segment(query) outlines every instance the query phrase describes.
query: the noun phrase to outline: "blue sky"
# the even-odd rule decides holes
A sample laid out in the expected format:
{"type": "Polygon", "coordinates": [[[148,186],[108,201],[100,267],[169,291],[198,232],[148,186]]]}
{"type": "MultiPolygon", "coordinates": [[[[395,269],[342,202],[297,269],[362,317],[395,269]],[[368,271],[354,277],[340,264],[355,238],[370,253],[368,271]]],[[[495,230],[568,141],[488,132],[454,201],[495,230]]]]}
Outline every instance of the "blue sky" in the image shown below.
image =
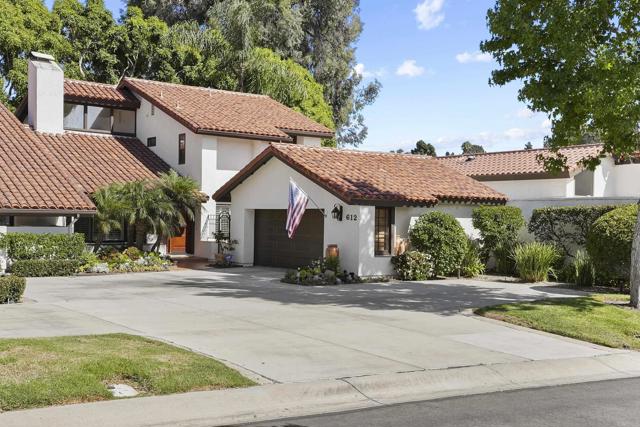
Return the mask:
{"type": "MultiPolygon", "coordinates": [[[[369,131],[368,140],[359,148],[373,150],[410,149],[418,139],[433,143],[440,155],[448,151],[460,152],[460,144],[466,140],[480,144],[491,151],[523,148],[527,140],[540,147],[548,128],[545,115],[531,113],[517,98],[518,83],[502,87],[491,87],[488,83],[491,71],[496,65],[490,58],[478,52],[480,42],[488,36],[485,18],[487,10],[494,5],[494,0],[361,0],[361,16],[364,23],[364,29],[357,46],[358,71],[367,79],[378,78],[384,86],[376,103],[365,110],[365,116],[369,131]]],[[[106,4],[117,16],[122,5],[121,0],[106,0],[106,4]]]]}

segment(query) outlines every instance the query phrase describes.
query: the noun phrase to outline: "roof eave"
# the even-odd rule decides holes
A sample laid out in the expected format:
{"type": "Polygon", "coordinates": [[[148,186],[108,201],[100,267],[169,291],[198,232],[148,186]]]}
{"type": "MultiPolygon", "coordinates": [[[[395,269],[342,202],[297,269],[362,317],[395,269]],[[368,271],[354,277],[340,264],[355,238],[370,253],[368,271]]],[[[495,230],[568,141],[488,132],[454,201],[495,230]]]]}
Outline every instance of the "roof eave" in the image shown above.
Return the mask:
{"type": "Polygon", "coordinates": [[[68,215],[89,214],[93,215],[97,212],[97,208],[93,208],[79,209],[75,208],[67,209],[69,208],[57,209],[40,209],[36,208],[32,209],[28,208],[0,208],[0,214],[5,215],[56,215],[61,216],[68,215]]]}

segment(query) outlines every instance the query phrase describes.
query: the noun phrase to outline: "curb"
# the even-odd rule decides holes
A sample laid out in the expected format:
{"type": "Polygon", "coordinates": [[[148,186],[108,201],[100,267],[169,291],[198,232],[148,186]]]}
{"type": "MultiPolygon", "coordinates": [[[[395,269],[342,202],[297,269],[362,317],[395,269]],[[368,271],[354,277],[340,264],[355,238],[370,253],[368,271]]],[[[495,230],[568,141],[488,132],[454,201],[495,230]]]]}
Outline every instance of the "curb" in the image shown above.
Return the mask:
{"type": "Polygon", "coordinates": [[[585,358],[532,361],[420,371],[328,380],[306,383],[272,384],[241,389],[210,391],[89,403],[10,412],[0,414],[0,424],[4,427],[104,427],[116,425],[120,427],[159,426],[209,427],[361,409],[399,403],[527,388],[626,378],[640,377],[640,353],[628,352],[585,358]]]}

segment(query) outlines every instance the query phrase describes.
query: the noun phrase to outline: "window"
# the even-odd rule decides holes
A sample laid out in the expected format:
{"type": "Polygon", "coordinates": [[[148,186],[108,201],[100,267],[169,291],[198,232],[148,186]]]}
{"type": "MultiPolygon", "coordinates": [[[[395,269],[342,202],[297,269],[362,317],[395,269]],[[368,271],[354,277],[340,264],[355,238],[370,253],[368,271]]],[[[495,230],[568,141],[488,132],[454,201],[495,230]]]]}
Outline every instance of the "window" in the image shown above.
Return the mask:
{"type": "Polygon", "coordinates": [[[69,103],[64,103],[64,112],[63,125],[64,129],[79,130],[130,135],[135,135],[136,129],[136,111],[88,105],[69,103]]]}
{"type": "MultiPolygon", "coordinates": [[[[82,216],[74,223],[74,232],[83,234],[87,243],[95,243],[98,236],[97,225],[92,216],[82,216]]],[[[124,220],[119,230],[114,228],[103,238],[103,242],[107,243],[112,242],[124,242],[127,230],[127,225],[124,220]]]]}
{"type": "Polygon", "coordinates": [[[375,255],[391,255],[392,228],[394,217],[393,219],[394,213],[393,208],[379,207],[375,207],[375,222],[374,239],[375,255]]]}
{"type": "Polygon", "coordinates": [[[151,137],[147,138],[147,147],[155,147],[156,145],[156,137],[151,137]]]}
{"type": "Polygon", "coordinates": [[[155,105],[153,104],[151,104],[151,111],[150,115],[153,116],[155,115],[155,105]]]}
{"type": "Polygon", "coordinates": [[[178,149],[178,164],[185,164],[186,156],[186,134],[182,133],[184,134],[179,134],[178,149]]]}
{"type": "Polygon", "coordinates": [[[113,109],[113,133],[128,134],[135,134],[136,130],[136,112],[132,110],[113,109]]]}
{"type": "Polygon", "coordinates": [[[84,105],[68,103],[64,103],[64,110],[63,127],[66,129],[84,129],[85,126],[84,121],[84,105]]]}
{"type": "Polygon", "coordinates": [[[4,215],[0,215],[0,226],[13,226],[13,218],[12,216],[4,215]]]}
{"type": "Polygon", "coordinates": [[[111,131],[111,109],[102,107],[92,106],[87,106],[87,115],[86,119],[87,121],[86,129],[91,130],[109,132],[111,131]]]}

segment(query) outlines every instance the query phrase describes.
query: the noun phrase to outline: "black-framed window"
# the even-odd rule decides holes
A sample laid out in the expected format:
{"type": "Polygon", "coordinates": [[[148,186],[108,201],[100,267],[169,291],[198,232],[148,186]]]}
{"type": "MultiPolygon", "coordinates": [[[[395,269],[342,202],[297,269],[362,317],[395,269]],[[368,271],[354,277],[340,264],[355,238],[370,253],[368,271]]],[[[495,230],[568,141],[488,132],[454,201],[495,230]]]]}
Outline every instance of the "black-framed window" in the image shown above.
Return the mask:
{"type": "Polygon", "coordinates": [[[376,207],[375,210],[374,243],[375,251],[375,255],[391,255],[392,251],[392,227],[394,223],[394,209],[386,207],[376,207]]]}
{"type": "Polygon", "coordinates": [[[186,134],[183,133],[178,135],[178,164],[185,164],[186,158],[186,134]]]}
{"type": "Polygon", "coordinates": [[[155,147],[156,145],[156,137],[151,137],[147,138],[147,147],[155,147]]]}
{"type": "Polygon", "coordinates": [[[136,114],[135,110],[131,110],[65,102],[63,124],[64,129],[72,130],[96,132],[101,133],[108,133],[133,136],[136,132],[136,114]]]}
{"type": "Polygon", "coordinates": [[[0,215],[0,226],[13,226],[14,224],[14,218],[13,216],[5,215],[0,215]]]}
{"type": "MultiPolygon", "coordinates": [[[[83,234],[85,238],[85,243],[95,243],[98,236],[97,225],[92,216],[82,216],[74,223],[74,232],[83,234]]],[[[104,236],[103,243],[115,243],[124,242],[126,239],[128,224],[124,221],[119,229],[113,228],[109,234],[104,236]]]]}

